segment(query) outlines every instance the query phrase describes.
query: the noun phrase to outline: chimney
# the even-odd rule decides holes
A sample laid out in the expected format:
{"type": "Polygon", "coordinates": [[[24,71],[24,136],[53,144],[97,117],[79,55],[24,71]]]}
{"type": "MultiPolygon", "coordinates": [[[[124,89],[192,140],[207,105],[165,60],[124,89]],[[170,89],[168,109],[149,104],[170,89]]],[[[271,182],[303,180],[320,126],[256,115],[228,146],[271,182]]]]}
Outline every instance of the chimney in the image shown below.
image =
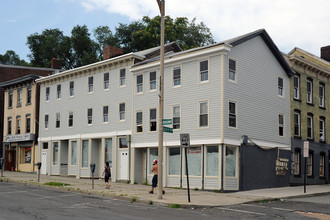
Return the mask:
{"type": "Polygon", "coordinates": [[[330,45],[328,46],[321,47],[321,58],[329,62],[330,62],[330,45]]]}
{"type": "Polygon", "coordinates": [[[56,69],[61,69],[62,67],[61,61],[60,60],[56,58],[52,58],[51,63],[51,68],[56,69]]]}
{"type": "Polygon", "coordinates": [[[123,50],[119,48],[112,46],[105,46],[103,49],[103,60],[105,60],[116,56],[121,55],[123,54],[123,50]]]}

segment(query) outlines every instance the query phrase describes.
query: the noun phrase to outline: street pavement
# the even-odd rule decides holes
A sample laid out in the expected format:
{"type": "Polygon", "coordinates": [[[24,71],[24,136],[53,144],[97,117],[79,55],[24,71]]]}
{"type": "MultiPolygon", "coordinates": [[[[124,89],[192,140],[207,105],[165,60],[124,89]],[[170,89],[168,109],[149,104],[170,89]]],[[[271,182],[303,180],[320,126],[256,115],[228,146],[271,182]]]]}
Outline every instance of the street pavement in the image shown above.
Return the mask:
{"type": "Polygon", "coordinates": [[[118,182],[111,182],[111,189],[105,189],[104,179],[94,179],[94,188],[92,188],[92,179],[77,179],[74,177],[40,175],[40,182],[38,182],[38,175],[29,173],[5,171],[0,179],[0,181],[21,183],[41,187],[47,187],[56,188],[60,190],[75,192],[84,194],[115,198],[138,202],[155,204],[168,206],[170,204],[177,204],[181,207],[213,207],[246,203],[250,202],[280,199],[319,194],[330,193],[330,184],[324,185],[310,185],[306,186],[306,194],[303,186],[272,188],[226,193],[221,193],[217,191],[206,191],[190,189],[190,202],[188,202],[188,194],[186,189],[170,188],[165,188],[166,193],[162,197],[162,199],[158,199],[157,190],[155,190],[155,194],[148,194],[152,186],[137,184],[130,184],[118,182]],[[43,185],[47,182],[60,182],[70,185],[59,187],[43,185]]]}

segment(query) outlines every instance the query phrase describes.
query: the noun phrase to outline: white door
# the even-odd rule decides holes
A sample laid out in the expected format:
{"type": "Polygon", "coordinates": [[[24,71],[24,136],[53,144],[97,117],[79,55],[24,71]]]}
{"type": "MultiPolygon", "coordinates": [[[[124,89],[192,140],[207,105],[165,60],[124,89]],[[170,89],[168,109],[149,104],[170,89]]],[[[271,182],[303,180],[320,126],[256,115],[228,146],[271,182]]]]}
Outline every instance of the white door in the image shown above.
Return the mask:
{"type": "Polygon", "coordinates": [[[120,179],[123,180],[127,180],[128,178],[128,151],[120,151],[120,179]]]}
{"type": "Polygon", "coordinates": [[[46,174],[47,172],[47,152],[42,152],[41,163],[42,163],[41,166],[40,173],[42,174],[46,174]]]}

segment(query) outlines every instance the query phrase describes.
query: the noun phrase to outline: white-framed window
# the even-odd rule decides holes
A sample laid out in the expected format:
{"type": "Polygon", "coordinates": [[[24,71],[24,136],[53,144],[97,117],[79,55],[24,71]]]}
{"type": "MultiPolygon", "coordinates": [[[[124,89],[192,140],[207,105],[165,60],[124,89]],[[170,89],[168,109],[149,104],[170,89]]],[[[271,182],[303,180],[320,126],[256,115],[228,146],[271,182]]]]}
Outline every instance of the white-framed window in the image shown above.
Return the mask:
{"type": "Polygon", "coordinates": [[[28,115],[26,117],[26,129],[25,133],[30,133],[31,131],[31,117],[32,116],[28,115]]]}
{"type": "Polygon", "coordinates": [[[68,127],[73,127],[73,116],[74,118],[73,112],[69,112],[68,123],[68,127]]]}
{"type": "Polygon", "coordinates": [[[21,120],[20,116],[16,118],[16,134],[21,134],[21,120]]]}
{"type": "Polygon", "coordinates": [[[48,129],[49,123],[49,116],[50,115],[46,114],[44,119],[45,121],[44,128],[47,129],[48,129]]]}
{"type": "Polygon", "coordinates": [[[322,153],[320,155],[320,171],[319,175],[320,177],[324,177],[325,175],[325,155],[326,154],[322,153]]]}
{"type": "Polygon", "coordinates": [[[181,67],[179,66],[175,67],[173,69],[173,87],[180,86],[181,84],[181,67]]]}
{"type": "Polygon", "coordinates": [[[127,137],[121,137],[117,138],[119,139],[119,148],[128,148],[128,142],[127,137]]]}
{"type": "Polygon", "coordinates": [[[69,89],[69,93],[70,97],[73,97],[74,95],[74,81],[70,81],[69,89]]]}
{"type": "Polygon", "coordinates": [[[174,148],[168,148],[168,175],[180,175],[181,163],[181,155],[180,148],[178,147],[174,148]]]}
{"type": "Polygon", "coordinates": [[[120,83],[119,81],[120,87],[127,85],[126,84],[126,69],[120,69],[120,83]]]}
{"type": "Polygon", "coordinates": [[[180,105],[174,105],[173,108],[173,129],[180,129],[181,127],[181,110],[180,105]]]}
{"type": "Polygon", "coordinates": [[[158,148],[148,148],[149,150],[149,161],[148,159],[149,163],[148,161],[149,168],[148,166],[148,172],[149,174],[153,174],[153,172],[151,172],[153,166],[153,162],[155,159],[158,160],[158,148]]]}
{"type": "Polygon", "coordinates": [[[236,128],[237,124],[237,118],[236,107],[236,103],[231,101],[230,103],[229,101],[229,127],[231,127],[236,128]]]}
{"type": "Polygon", "coordinates": [[[16,91],[18,92],[17,97],[17,107],[21,107],[22,105],[22,91],[23,90],[19,89],[16,91]]]}
{"type": "Polygon", "coordinates": [[[309,104],[313,103],[313,84],[312,80],[308,79],[307,80],[307,103],[311,103],[309,104]]]}
{"type": "Polygon", "coordinates": [[[109,162],[109,165],[111,169],[112,167],[113,156],[112,149],[112,138],[106,138],[105,141],[105,162],[109,162]]]}
{"type": "Polygon", "coordinates": [[[108,90],[109,88],[109,73],[104,73],[104,90],[108,90]]]}
{"type": "Polygon", "coordinates": [[[201,61],[200,64],[200,82],[207,82],[208,80],[208,60],[203,60],[205,61],[201,61]]]}
{"type": "Polygon", "coordinates": [[[136,114],[136,132],[139,133],[143,132],[143,115],[142,111],[137,111],[136,114]]]}
{"type": "Polygon", "coordinates": [[[93,109],[92,108],[88,108],[87,111],[87,124],[90,125],[93,123],[93,109]]]}
{"type": "Polygon", "coordinates": [[[284,115],[283,114],[279,114],[279,136],[282,137],[284,136],[284,115]]]}
{"type": "Polygon", "coordinates": [[[324,84],[320,84],[319,87],[319,106],[321,107],[325,107],[325,88],[324,84]]]}
{"type": "Polygon", "coordinates": [[[300,164],[301,158],[300,160],[301,154],[301,153],[300,149],[295,149],[294,156],[294,175],[300,175],[300,164]]]}
{"type": "Polygon", "coordinates": [[[325,140],[325,119],[324,117],[320,117],[319,126],[320,131],[319,129],[319,135],[320,141],[324,142],[325,140]]]}
{"type": "Polygon", "coordinates": [[[208,101],[202,101],[200,102],[199,103],[199,127],[207,127],[208,125],[208,119],[209,121],[208,112],[208,101]]]}
{"type": "Polygon", "coordinates": [[[56,122],[55,126],[56,128],[60,128],[60,113],[56,113],[56,122]]]}
{"type": "Polygon", "coordinates": [[[103,122],[105,123],[109,122],[109,106],[103,106],[103,122]]]}
{"type": "Polygon", "coordinates": [[[312,114],[308,114],[307,117],[307,138],[309,139],[313,139],[313,116],[312,114]]]}
{"type": "Polygon", "coordinates": [[[309,151],[309,157],[307,159],[307,176],[313,176],[313,159],[314,153],[311,151],[309,151]]]}
{"type": "Polygon", "coordinates": [[[125,103],[120,103],[119,106],[119,117],[120,121],[126,120],[125,119],[125,103]]]}
{"type": "Polygon", "coordinates": [[[71,141],[71,165],[77,165],[77,141],[71,141]]]}
{"type": "Polygon", "coordinates": [[[156,90],[156,72],[154,71],[149,73],[150,75],[149,74],[150,87],[150,91],[152,91],[156,90]]]}
{"type": "Polygon", "coordinates": [[[294,79],[294,86],[293,95],[295,99],[300,99],[300,77],[296,75],[295,75],[293,79],[294,79]]]}
{"type": "Polygon", "coordinates": [[[58,157],[59,159],[58,155],[59,151],[58,153],[58,142],[54,142],[53,145],[53,165],[58,165],[58,157]]]}
{"type": "Polygon", "coordinates": [[[231,59],[229,59],[229,80],[234,81],[236,81],[236,61],[231,59]]]}
{"type": "Polygon", "coordinates": [[[46,101],[49,101],[50,99],[50,87],[46,87],[46,92],[45,97],[46,101]]]}
{"type": "Polygon", "coordinates": [[[136,80],[137,78],[136,84],[137,88],[136,92],[138,93],[142,93],[143,91],[143,75],[141,74],[142,75],[137,75],[136,80]]]}
{"type": "Polygon", "coordinates": [[[12,117],[8,118],[8,123],[7,134],[10,135],[12,134],[12,118],[10,118],[12,117]]]}
{"type": "Polygon", "coordinates": [[[88,91],[89,93],[93,92],[93,76],[89,76],[91,77],[88,77],[88,91]]]}
{"type": "MultiPolygon", "coordinates": [[[[195,164],[192,166],[187,167],[189,168],[188,171],[189,175],[194,176],[201,176],[201,172],[202,168],[201,167],[201,160],[202,156],[201,147],[189,147],[187,150],[188,157],[187,155],[188,164],[195,164]]],[[[184,174],[186,174],[186,168],[185,166],[184,174]]]]}
{"type": "Polygon", "coordinates": [[[225,176],[228,177],[237,177],[237,154],[238,148],[236,147],[226,146],[225,151],[225,176]]]}
{"type": "Polygon", "coordinates": [[[284,93],[283,94],[284,88],[284,83],[283,78],[279,77],[278,78],[278,96],[283,97],[284,93]]]}
{"type": "Polygon", "coordinates": [[[207,146],[206,155],[206,176],[219,176],[219,147],[217,146],[207,146]]]}
{"type": "Polygon", "coordinates": [[[88,159],[89,149],[88,151],[89,145],[89,141],[87,140],[83,140],[82,143],[82,152],[81,150],[82,156],[82,167],[87,168],[88,166],[88,159]]]}
{"type": "Polygon", "coordinates": [[[57,99],[61,99],[61,84],[58,84],[57,87],[57,99]]]}
{"type": "Polygon", "coordinates": [[[300,137],[300,130],[301,116],[299,111],[294,111],[294,136],[296,137],[300,137]]]}
{"type": "Polygon", "coordinates": [[[31,88],[27,88],[27,105],[30,105],[32,100],[32,92],[31,88]]]}
{"type": "Polygon", "coordinates": [[[8,108],[12,108],[13,106],[13,92],[11,91],[9,91],[8,96],[8,108]]]}
{"type": "Polygon", "coordinates": [[[150,122],[150,131],[157,131],[157,109],[155,108],[153,108],[151,109],[150,110],[149,118],[150,122]]]}

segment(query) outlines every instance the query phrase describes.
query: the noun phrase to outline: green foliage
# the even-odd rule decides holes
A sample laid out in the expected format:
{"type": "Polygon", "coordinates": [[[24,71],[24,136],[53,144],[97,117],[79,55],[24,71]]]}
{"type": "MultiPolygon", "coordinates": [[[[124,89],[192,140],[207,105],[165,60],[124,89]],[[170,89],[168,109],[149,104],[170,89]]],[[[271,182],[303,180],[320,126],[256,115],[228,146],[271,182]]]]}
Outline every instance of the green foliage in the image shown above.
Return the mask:
{"type": "Polygon", "coordinates": [[[180,208],[181,207],[180,204],[169,204],[169,208],[180,208]]]}
{"type": "Polygon", "coordinates": [[[5,54],[3,55],[0,54],[0,64],[13,65],[25,66],[29,66],[29,64],[25,61],[20,59],[19,55],[17,55],[14,51],[10,50],[7,50],[5,54]]]}
{"type": "Polygon", "coordinates": [[[139,198],[134,196],[131,198],[131,203],[136,202],[136,200],[139,198]]]}
{"type": "Polygon", "coordinates": [[[149,205],[153,205],[153,201],[151,199],[148,203],[149,205]]]}

